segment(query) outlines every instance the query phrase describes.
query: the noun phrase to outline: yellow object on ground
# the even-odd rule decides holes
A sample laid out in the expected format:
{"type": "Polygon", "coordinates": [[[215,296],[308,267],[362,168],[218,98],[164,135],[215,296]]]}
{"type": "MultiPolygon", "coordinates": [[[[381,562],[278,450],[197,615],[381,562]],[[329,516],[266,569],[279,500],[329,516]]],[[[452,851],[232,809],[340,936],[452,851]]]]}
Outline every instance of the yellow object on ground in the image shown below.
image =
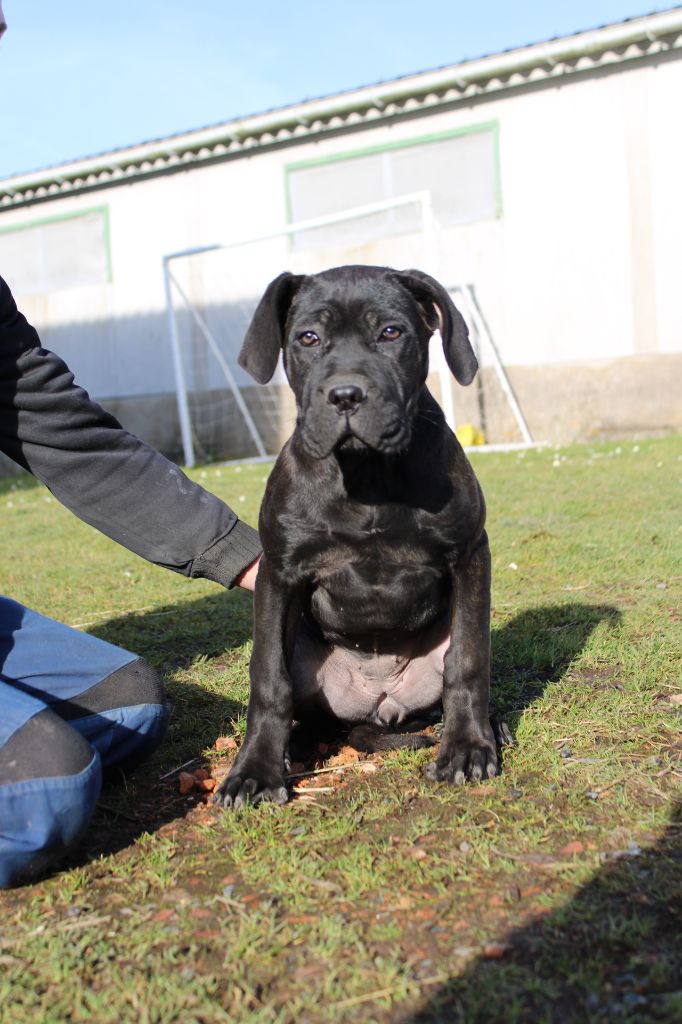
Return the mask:
{"type": "Polygon", "coordinates": [[[455,433],[458,440],[463,447],[467,447],[485,444],[485,438],[482,432],[477,428],[471,424],[462,424],[456,428],[455,433]]]}

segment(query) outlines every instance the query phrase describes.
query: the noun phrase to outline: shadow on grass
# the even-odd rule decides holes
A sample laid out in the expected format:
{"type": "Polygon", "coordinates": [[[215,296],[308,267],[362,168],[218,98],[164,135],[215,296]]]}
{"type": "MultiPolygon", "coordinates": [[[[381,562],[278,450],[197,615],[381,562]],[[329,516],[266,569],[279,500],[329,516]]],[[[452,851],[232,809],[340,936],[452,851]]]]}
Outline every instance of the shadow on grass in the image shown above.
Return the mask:
{"type": "Polygon", "coordinates": [[[620,623],[620,613],[615,607],[608,605],[594,605],[578,602],[569,602],[564,604],[540,606],[520,612],[503,625],[492,629],[492,678],[491,693],[492,713],[498,718],[506,719],[513,732],[523,710],[541,696],[547,686],[560,680],[572,664],[579,659],[594,631],[603,624],[612,628],[620,623]]]}
{"type": "Polygon", "coordinates": [[[125,648],[145,658],[164,675],[186,668],[199,658],[215,659],[234,649],[242,646],[252,636],[252,597],[241,590],[228,591],[216,587],[215,592],[193,601],[188,601],[169,607],[162,607],[145,614],[135,613],[91,626],[87,631],[109,642],[125,648]]]}
{"type": "MultiPolygon", "coordinates": [[[[230,723],[246,711],[247,689],[228,685],[225,693],[201,684],[171,679],[168,688],[172,711],[168,738],[150,761],[124,780],[124,789],[113,779],[104,791],[95,820],[74,863],[83,863],[103,853],[110,854],[131,843],[141,832],[154,831],[166,823],[184,815],[197,797],[179,798],[175,779],[166,782],[161,777],[170,769],[200,755],[203,750],[212,746],[217,737],[230,731],[230,723]]],[[[548,684],[559,680],[572,662],[579,657],[593,631],[603,622],[616,625],[619,613],[612,607],[573,603],[525,610],[492,632],[494,713],[507,720],[513,732],[522,710],[538,698],[548,684]]],[[[102,638],[140,654],[167,676],[191,666],[199,657],[208,659],[218,680],[223,662],[228,669],[233,650],[242,646],[252,635],[252,601],[246,593],[223,592],[145,615],[128,616],[101,624],[91,630],[102,638]]]]}
{"type": "Polygon", "coordinates": [[[507,936],[508,952],[501,960],[479,959],[463,973],[447,982],[416,1013],[400,1017],[401,1024],[530,1024],[537,1022],[613,1022],[682,1021],[682,930],[679,923],[682,910],[682,809],[678,803],[662,841],[641,851],[635,846],[606,862],[566,905],[507,936]]]}

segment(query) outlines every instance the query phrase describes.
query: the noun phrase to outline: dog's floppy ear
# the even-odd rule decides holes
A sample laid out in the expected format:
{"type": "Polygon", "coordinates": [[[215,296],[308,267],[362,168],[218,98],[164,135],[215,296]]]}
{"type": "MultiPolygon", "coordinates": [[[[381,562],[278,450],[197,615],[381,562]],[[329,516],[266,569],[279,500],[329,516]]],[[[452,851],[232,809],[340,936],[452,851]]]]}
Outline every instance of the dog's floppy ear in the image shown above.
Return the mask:
{"type": "Polygon", "coordinates": [[[462,316],[455,306],[449,293],[440,283],[426,273],[416,270],[409,270],[397,274],[398,279],[413,295],[421,307],[426,323],[432,331],[439,329],[441,334],[445,356],[448,366],[458,382],[463,385],[470,384],[478,370],[478,363],[470,342],[467,326],[462,316]]]}
{"type": "Polygon", "coordinates": [[[304,278],[304,275],[295,275],[285,271],[270,283],[256,309],[246,334],[238,359],[239,365],[244,369],[260,384],[266,384],[272,377],[276,368],[280,350],[283,343],[283,335],[288,312],[294,296],[304,278]]]}

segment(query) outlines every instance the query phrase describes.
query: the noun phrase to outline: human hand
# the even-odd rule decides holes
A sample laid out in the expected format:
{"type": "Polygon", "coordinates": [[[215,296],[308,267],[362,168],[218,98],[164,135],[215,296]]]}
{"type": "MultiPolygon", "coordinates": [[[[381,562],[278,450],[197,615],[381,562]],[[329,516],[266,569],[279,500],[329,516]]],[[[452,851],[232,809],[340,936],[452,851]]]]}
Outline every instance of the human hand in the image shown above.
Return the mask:
{"type": "Polygon", "coordinates": [[[251,565],[247,567],[241,575],[235,581],[236,585],[251,592],[255,589],[255,582],[257,575],[261,556],[259,556],[251,565]]]}

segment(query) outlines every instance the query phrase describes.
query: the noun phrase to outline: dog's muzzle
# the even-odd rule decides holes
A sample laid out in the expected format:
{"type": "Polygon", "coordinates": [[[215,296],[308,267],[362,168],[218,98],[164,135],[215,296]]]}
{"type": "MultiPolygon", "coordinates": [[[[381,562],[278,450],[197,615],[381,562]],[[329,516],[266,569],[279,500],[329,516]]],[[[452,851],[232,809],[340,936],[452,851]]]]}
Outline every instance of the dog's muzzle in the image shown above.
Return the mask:
{"type": "Polygon", "coordinates": [[[347,371],[310,380],[299,407],[298,424],[302,441],[306,449],[315,458],[325,458],[338,446],[360,446],[387,453],[401,450],[410,439],[412,413],[398,386],[381,386],[364,374],[347,371]]]}

